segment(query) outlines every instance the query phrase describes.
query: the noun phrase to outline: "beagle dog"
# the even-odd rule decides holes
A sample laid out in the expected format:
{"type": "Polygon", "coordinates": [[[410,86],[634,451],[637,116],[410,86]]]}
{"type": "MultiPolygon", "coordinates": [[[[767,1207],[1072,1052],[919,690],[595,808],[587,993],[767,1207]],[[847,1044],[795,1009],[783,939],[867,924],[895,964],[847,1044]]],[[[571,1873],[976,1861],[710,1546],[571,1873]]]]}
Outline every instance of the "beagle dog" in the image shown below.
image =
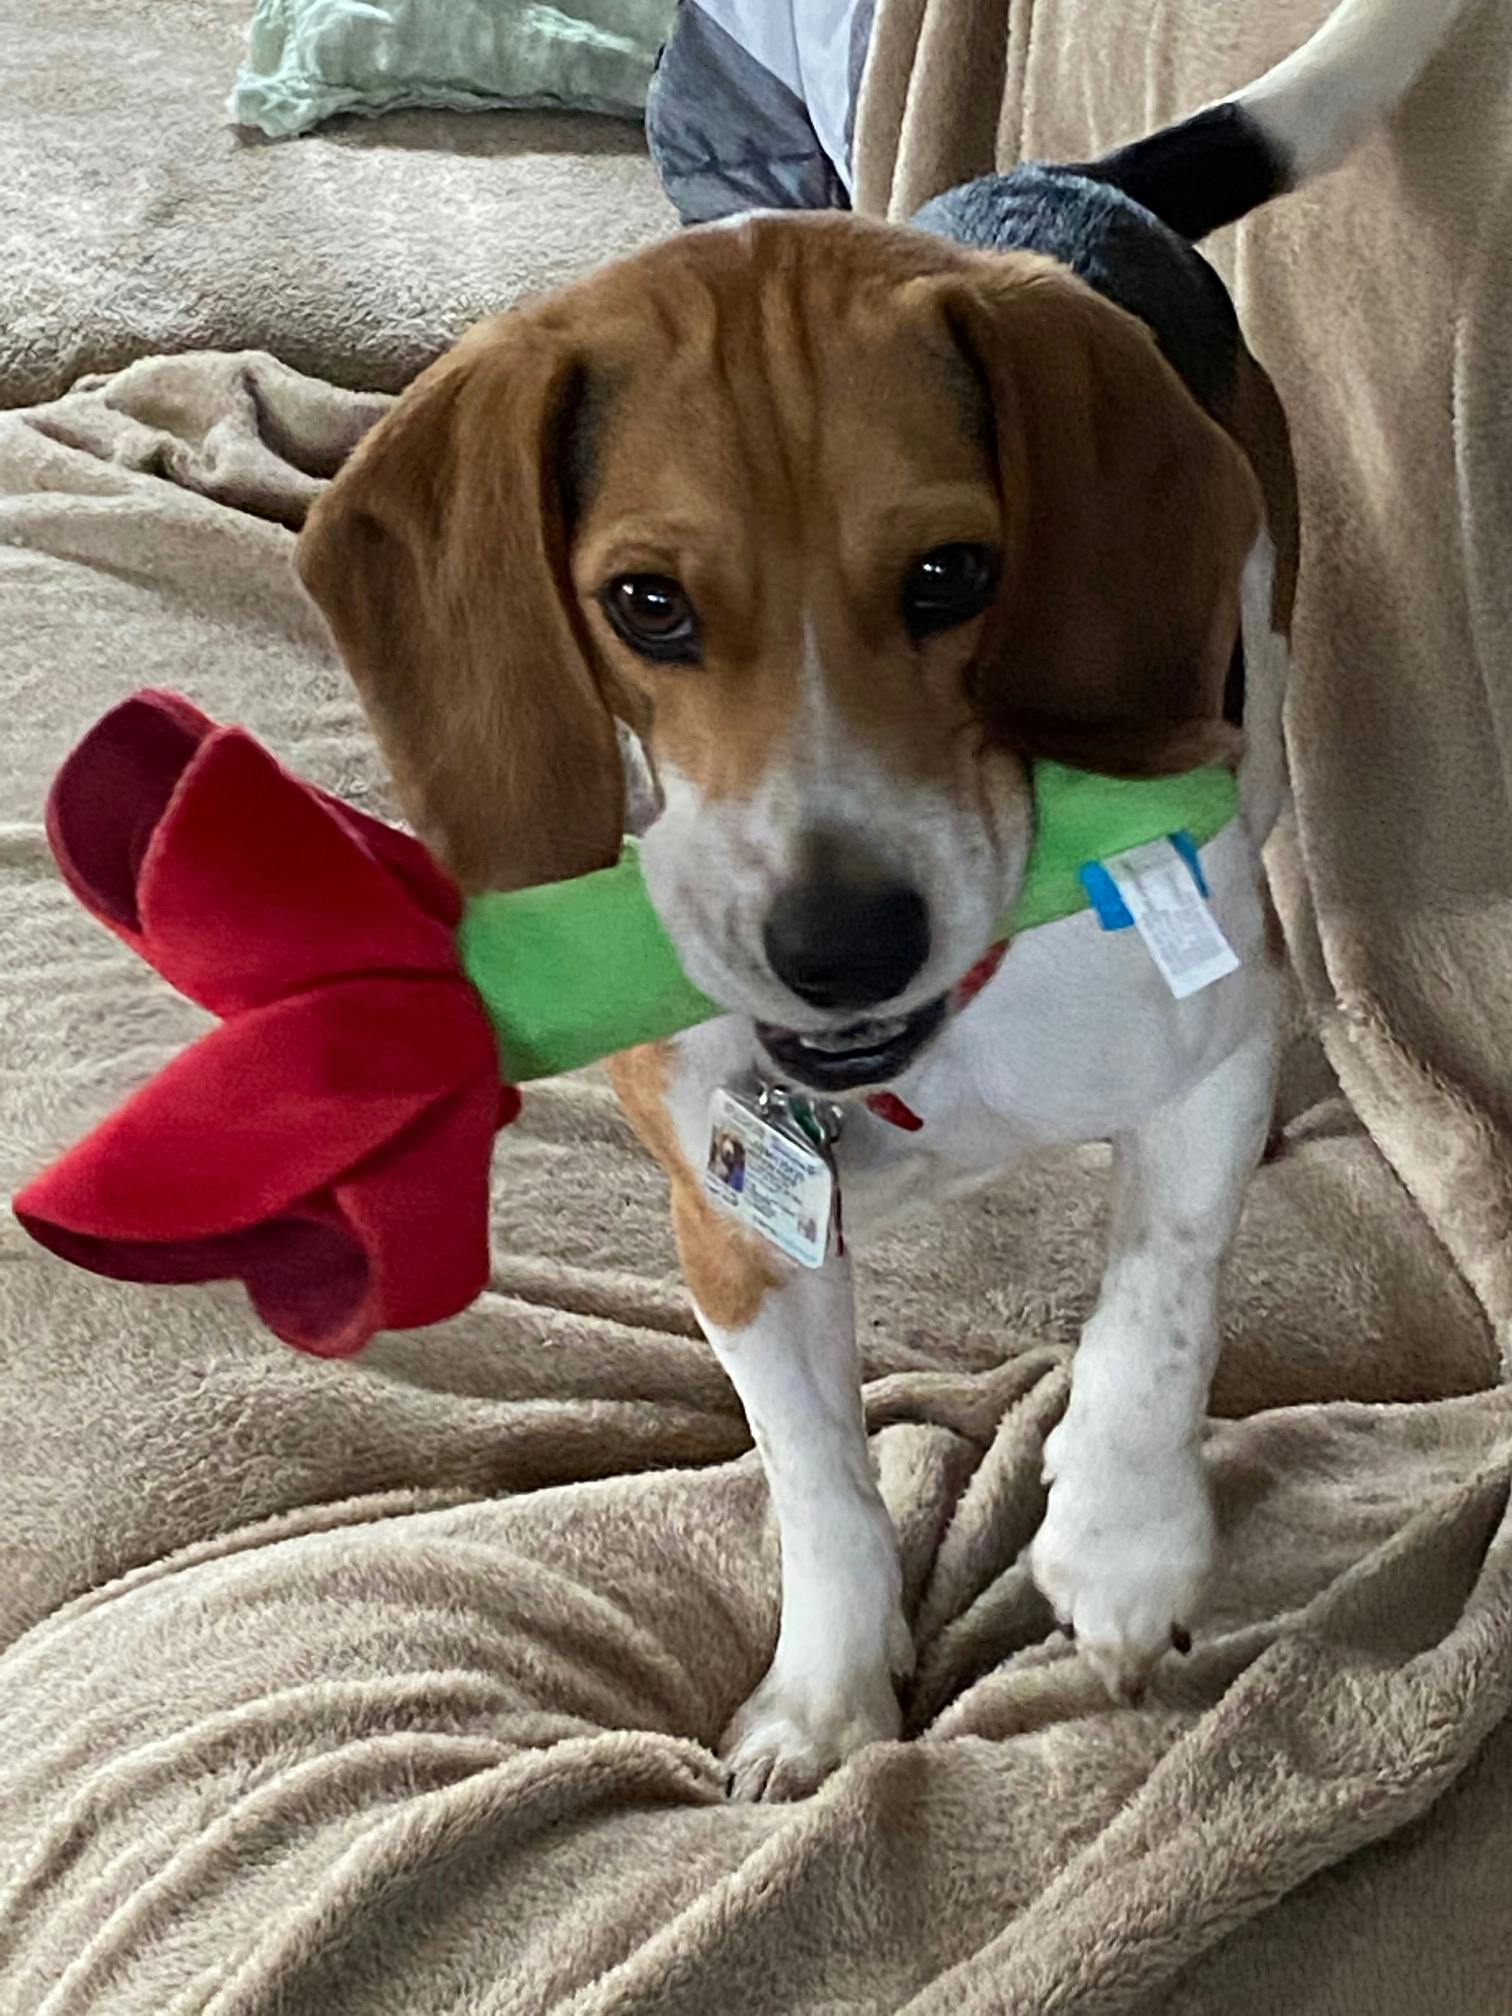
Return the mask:
{"type": "Polygon", "coordinates": [[[780,1527],[784,1595],[772,1666],[724,1738],[733,1792],[751,1798],[801,1795],[858,1745],[899,1734],[895,1681],[912,1662],[894,1535],[870,1467],[856,1368],[852,1253],[899,1212],[988,1182],[1041,1145],[1109,1141],[1116,1155],[1110,1256],[1045,1460],[1049,1501],[1029,1562],[1049,1605],[1114,1691],[1136,1690],[1163,1651],[1185,1647],[1215,1546],[1199,1440],[1217,1341],[1217,1275],[1272,1116],[1278,978],[1260,854],[1285,796],[1281,711],[1299,543],[1284,416],[1196,239],[1332,163],[1413,82],[1457,10],[1455,0],[1345,0],[1310,43],[1237,97],[1095,163],[991,175],[933,202],[910,229],[838,215],[761,214],[688,232],[477,329],[414,383],[330,487],[302,534],[299,565],[367,702],[412,816],[467,888],[524,886],[609,865],[622,847],[625,729],[649,760],[658,810],[641,844],[647,887],[690,977],[729,1013],[613,1064],[624,1109],[669,1176],[677,1245],[698,1316],[745,1407],[780,1527]],[[1193,867],[1235,970],[1179,998],[1139,939],[1085,910],[1002,943],[1035,832],[1035,764],[1132,779],[1234,765],[1238,807],[1193,867]],[[839,1117],[832,1156],[845,1216],[820,1265],[801,1265],[710,1194],[746,1163],[709,1129],[713,1094],[756,1084],[839,1117]]]}

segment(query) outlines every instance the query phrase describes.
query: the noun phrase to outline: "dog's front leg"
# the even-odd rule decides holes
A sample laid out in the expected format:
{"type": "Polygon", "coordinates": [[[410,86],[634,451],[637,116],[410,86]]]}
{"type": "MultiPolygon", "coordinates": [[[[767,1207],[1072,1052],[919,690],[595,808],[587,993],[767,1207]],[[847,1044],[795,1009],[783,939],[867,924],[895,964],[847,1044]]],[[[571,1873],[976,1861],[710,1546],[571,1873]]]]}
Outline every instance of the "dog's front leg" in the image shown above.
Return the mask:
{"type": "Polygon", "coordinates": [[[1029,1557],[1037,1583],[1115,1695],[1137,1694],[1157,1657],[1174,1643],[1181,1647],[1210,1566],[1214,1530],[1200,1442],[1219,1333],[1216,1303],[1219,1270],[1238,1220],[1246,1183],[1262,1151],[1271,1114],[1275,1071],[1275,1033],[1269,1016],[1216,1071],[1117,1145],[1110,1253],[1098,1306],[1081,1335],[1066,1414],[1046,1443],[1047,1512],[1029,1557]]]}
{"type": "Polygon", "coordinates": [[[845,1756],[868,1742],[896,1737],[901,1722],[892,1679],[911,1665],[913,1647],[900,1604],[900,1573],[895,1535],[873,1475],[863,1419],[856,1354],[852,1272],[848,1259],[832,1257],[821,1270],[805,1270],[760,1249],[767,1278],[755,1306],[726,1321],[728,1287],[750,1236],[725,1224],[701,1199],[683,1197],[674,1208],[687,1278],[706,1334],[739,1395],[764,1466],[780,1537],[782,1568],[781,1620],[775,1654],[765,1677],[732,1720],[722,1745],[734,1797],[777,1799],[804,1796],[845,1756]]]}

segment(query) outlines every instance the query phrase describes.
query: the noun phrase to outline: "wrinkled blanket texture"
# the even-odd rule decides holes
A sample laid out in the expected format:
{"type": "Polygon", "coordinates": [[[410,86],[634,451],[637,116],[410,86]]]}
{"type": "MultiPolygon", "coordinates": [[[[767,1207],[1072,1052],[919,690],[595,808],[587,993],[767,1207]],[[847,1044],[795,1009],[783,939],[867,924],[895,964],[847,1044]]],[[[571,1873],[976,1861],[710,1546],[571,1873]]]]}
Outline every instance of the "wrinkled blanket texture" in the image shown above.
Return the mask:
{"type": "MultiPolygon", "coordinates": [[[[1296,425],[1309,530],[1292,723],[1299,810],[1275,869],[1299,983],[1282,1152],[1257,1177],[1230,1272],[1209,1450],[1224,1556],[1192,1655],[1164,1665],[1142,1707],[1111,1706],[1033,1594],[1020,1558],[1041,1511],[1040,1457],[1097,1277],[1107,1158],[1097,1149],[1048,1157],[864,1258],[866,1404],[883,1490],[900,1529],[918,1658],[904,1743],[866,1751],[799,1806],[730,1806],[711,1745],[771,1653],[779,1568],[757,1456],[678,1282],[661,1189],[597,1072],[534,1088],[496,1155],[491,1284],[467,1315],[336,1365],[300,1358],[259,1331],[235,1289],[131,1290],[68,1271],[0,1224],[0,2011],[5,2016],[472,2016],[880,2011],[1346,2016],[1503,2011],[1512,1970],[1512,1398],[1494,1383],[1512,1301],[1512,969],[1506,677],[1511,505],[1497,404],[1508,380],[1505,93],[1512,28],[1487,9],[1360,164],[1218,247],[1296,425]]],[[[0,328],[0,1096],[0,1182],[8,1190],[164,1062],[201,1021],[71,903],[52,869],[39,819],[47,779],[78,733],[124,693],[151,682],[248,726],[305,776],[387,816],[395,811],[356,700],[291,576],[292,527],[383,403],[399,357],[322,327],[270,292],[254,335],[121,369],[41,406],[51,352],[30,273],[33,338],[0,328]]],[[[1285,47],[1325,11],[1321,0],[1224,11],[1187,0],[885,1],[856,146],[866,201],[902,210],[1001,151],[1084,152],[1210,97],[1285,47]],[[958,95],[948,145],[931,105],[958,95]]],[[[118,294],[35,223],[33,259],[67,266],[80,358],[168,325],[172,295],[121,331],[118,294]]],[[[332,153],[325,199],[363,228],[364,200],[332,153]]],[[[200,5],[142,9],[153,32],[237,13],[200,5]]],[[[620,245],[660,225],[613,214],[620,161],[599,193],[620,245]]],[[[374,293],[416,310],[408,249],[374,293]]],[[[8,280],[29,238],[7,212],[8,280]]],[[[443,334],[417,309],[415,349],[443,334]]]]}

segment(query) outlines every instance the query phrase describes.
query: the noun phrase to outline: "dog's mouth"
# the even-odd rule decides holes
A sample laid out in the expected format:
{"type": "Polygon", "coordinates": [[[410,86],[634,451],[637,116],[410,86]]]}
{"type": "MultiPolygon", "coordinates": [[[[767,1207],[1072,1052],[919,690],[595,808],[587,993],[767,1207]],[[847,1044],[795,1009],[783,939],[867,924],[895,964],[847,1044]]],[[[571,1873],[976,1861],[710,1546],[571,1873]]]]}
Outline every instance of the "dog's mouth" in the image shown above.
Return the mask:
{"type": "Polygon", "coordinates": [[[949,997],[943,994],[908,1015],[855,1021],[830,1031],[798,1032],[760,1021],[755,1025],[757,1038],[765,1054],[783,1078],[808,1090],[836,1093],[885,1085],[909,1066],[941,1028],[946,1018],[949,997]]]}

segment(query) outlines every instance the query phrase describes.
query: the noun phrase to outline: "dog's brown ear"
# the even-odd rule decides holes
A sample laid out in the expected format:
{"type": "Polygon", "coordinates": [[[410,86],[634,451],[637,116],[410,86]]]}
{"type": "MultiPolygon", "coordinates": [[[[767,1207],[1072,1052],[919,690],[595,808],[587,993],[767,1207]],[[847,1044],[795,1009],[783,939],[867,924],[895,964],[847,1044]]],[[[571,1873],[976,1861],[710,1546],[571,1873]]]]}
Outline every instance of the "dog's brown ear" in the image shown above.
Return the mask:
{"type": "Polygon", "coordinates": [[[978,704],[992,739],[1089,769],[1131,776],[1169,774],[1239,752],[1241,737],[1222,717],[1225,681],[1238,630],[1240,573],[1262,523],[1259,488],[1241,451],[1192,396],[1141,323],[1049,263],[993,260],[947,292],[944,311],[989,407],[1005,518],[1004,580],[978,655],[978,704]]]}
{"type": "Polygon", "coordinates": [[[623,780],[614,721],[600,691],[567,568],[568,437],[583,373],[559,335],[519,314],[482,327],[420,377],[359,447],[313,510],[299,542],[298,566],[367,704],[410,817],[466,889],[520,887],[586,872],[616,859],[622,831],[623,780]]]}

